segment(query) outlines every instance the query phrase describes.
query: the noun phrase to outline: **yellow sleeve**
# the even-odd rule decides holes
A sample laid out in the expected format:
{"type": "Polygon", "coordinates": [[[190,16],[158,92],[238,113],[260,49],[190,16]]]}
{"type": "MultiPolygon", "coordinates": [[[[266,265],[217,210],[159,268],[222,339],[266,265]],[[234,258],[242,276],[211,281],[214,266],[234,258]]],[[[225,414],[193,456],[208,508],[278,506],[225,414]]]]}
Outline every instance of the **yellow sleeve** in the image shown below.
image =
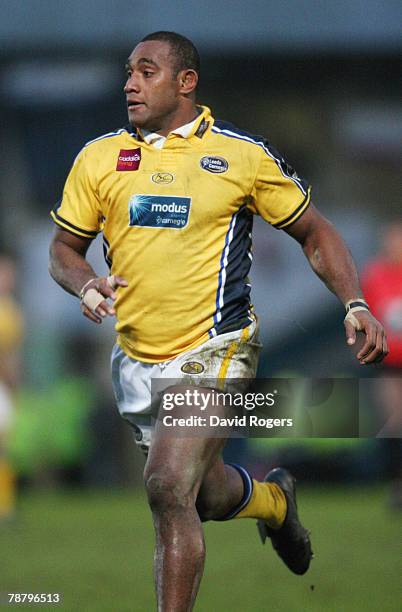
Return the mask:
{"type": "MultiPolygon", "coordinates": [[[[87,158],[87,150],[84,148],[77,157],[69,174],[64,187],[62,200],[58,202],[50,214],[54,222],[62,228],[76,235],[87,238],[95,238],[97,234],[102,228],[103,219],[101,207],[97,191],[97,187],[94,174],[91,170],[90,164],[87,158]]],[[[97,164],[93,163],[91,167],[95,168],[97,164]]]]}
{"type": "Polygon", "coordinates": [[[265,141],[261,151],[261,159],[254,186],[253,195],[253,212],[258,214],[277,229],[285,228],[299,218],[310,204],[310,188],[305,180],[299,177],[293,169],[279,153],[265,141]]]}

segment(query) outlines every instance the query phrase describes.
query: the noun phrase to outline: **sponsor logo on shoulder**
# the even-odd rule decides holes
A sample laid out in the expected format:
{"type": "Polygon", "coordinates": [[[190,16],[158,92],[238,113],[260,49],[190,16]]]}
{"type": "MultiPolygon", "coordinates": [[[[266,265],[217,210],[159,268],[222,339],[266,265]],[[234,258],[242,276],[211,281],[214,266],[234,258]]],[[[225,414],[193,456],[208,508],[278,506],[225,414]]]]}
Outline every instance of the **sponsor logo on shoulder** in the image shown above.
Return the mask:
{"type": "Polygon", "coordinates": [[[135,226],[168,229],[182,229],[186,226],[188,222],[191,204],[191,198],[179,196],[165,196],[142,194],[136,194],[131,197],[129,201],[129,226],[135,226]]]}
{"type": "Polygon", "coordinates": [[[151,176],[151,179],[154,183],[159,184],[168,184],[172,183],[175,179],[174,175],[170,173],[166,172],[157,172],[151,176]]]}
{"type": "Polygon", "coordinates": [[[182,367],[181,366],[181,371],[187,374],[199,374],[203,372],[205,368],[204,367],[201,363],[194,361],[191,361],[184,363],[182,367]]]}
{"type": "Polygon", "coordinates": [[[217,156],[205,156],[201,158],[200,163],[201,168],[208,171],[212,173],[223,173],[227,171],[229,166],[228,162],[224,158],[217,156]]]}
{"type": "Polygon", "coordinates": [[[121,149],[117,160],[116,169],[118,171],[134,171],[138,170],[140,164],[141,158],[141,148],[127,150],[121,149]]]}

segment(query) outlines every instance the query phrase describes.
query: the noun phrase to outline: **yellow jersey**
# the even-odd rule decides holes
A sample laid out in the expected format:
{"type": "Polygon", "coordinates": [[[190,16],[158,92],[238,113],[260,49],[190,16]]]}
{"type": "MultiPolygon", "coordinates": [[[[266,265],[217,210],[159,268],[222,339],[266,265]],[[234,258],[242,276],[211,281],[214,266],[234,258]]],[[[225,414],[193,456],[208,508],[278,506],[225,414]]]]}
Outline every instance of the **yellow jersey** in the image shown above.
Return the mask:
{"type": "Polygon", "coordinates": [[[118,289],[116,307],[118,343],[129,356],[140,361],[155,363],[171,359],[181,353],[194,348],[215,335],[248,326],[252,318],[248,275],[251,264],[252,228],[253,215],[257,213],[276,228],[287,227],[302,215],[310,202],[310,188],[264,138],[250,134],[226,122],[214,120],[208,107],[200,107],[200,114],[187,138],[171,132],[160,149],[147,144],[135,128],[128,127],[104,135],[88,143],[77,156],[66,182],[62,199],[51,213],[53,220],[62,228],[82,237],[95,238],[98,232],[103,231],[105,256],[112,273],[120,275],[128,281],[129,287],[118,289]]]}

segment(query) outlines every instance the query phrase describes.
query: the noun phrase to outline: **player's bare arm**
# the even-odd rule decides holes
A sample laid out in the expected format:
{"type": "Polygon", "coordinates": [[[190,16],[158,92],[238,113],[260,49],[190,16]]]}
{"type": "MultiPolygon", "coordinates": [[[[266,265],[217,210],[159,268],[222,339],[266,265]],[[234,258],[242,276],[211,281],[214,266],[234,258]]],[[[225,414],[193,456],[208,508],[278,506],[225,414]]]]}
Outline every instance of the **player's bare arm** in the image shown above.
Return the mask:
{"type": "MultiPolygon", "coordinates": [[[[90,294],[86,297],[87,293],[92,289],[102,296],[113,301],[116,299],[115,289],[120,286],[125,288],[128,284],[123,278],[115,275],[111,277],[98,277],[86,259],[86,254],[91,243],[91,239],[83,238],[61,229],[57,228],[50,246],[50,255],[49,272],[54,280],[69,293],[80,297],[82,314],[94,322],[100,325],[104,316],[115,316],[115,309],[105,300],[101,300],[95,307],[91,309],[90,294]]],[[[100,300],[100,296],[94,303],[100,300]]]]}
{"type": "MultiPolygon", "coordinates": [[[[351,300],[362,299],[362,293],[356,268],[352,257],[342,238],[330,222],[324,217],[311,205],[302,217],[285,230],[300,243],[307,258],[313,270],[326,285],[345,305],[351,300]]],[[[365,343],[356,356],[361,364],[367,364],[379,362],[388,354],[388,348],[384,328],[366,308],[353,312],[355,324],[346,318],[345,326],[347,341],[350,346],[356,342],[356,330],[364,333],[366,337],[365,343]]]]}

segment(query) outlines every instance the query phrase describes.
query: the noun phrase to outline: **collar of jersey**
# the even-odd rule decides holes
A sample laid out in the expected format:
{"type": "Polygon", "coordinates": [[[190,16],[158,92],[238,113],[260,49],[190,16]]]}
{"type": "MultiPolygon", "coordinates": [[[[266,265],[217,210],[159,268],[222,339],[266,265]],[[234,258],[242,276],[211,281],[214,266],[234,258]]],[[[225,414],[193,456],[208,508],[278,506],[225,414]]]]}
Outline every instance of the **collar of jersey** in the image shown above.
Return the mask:
{"type": "MultiPolygon", "coordinates": [[[[188,138],[192,134],[195,123],[198,122],[198,115],[194,120],[174,130],[172,130],[171,134],[176,134],[184,138],[188,138]]],[[[144,141],[148,144],[152,144],[160,139],[166,140],[167,137],[162,136],[159,134],[150,132],[144,129],[141,129],[140,133],[144,141]]]]}
{"type": "MultiPolygon", "coordinates": [[[[180,138],[191,139],[196,133],[200,126],[201,122],[205,120],[209,122],[208,129],[212,126],[213,122],[210,109],[206,106],[201,105],[197,105],[197,107],[200,111],[199,115],[192,121],[174,130],[166,137],[166,142],[170,136],[179,136],[180,138]]],[[[141,141],[149,146],[153,148],[152,141],[161,137],[159,134],[149,132],[145,130],[141,131],[140,128],[136,130],[132,129],[132,134],[136,139],[141,141]]]]}

